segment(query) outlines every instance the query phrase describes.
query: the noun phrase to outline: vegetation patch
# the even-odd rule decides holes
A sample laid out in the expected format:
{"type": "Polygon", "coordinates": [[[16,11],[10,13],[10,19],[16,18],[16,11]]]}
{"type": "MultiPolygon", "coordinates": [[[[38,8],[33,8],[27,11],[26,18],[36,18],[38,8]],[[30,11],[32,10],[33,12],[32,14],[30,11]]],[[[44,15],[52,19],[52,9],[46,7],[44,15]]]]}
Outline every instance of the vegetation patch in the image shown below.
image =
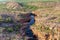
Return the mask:
{"type": "Polygon", "coordinates": [[[31,5],[24,5],[25,10],[33,10],[31,11],[38,9],[39,7],[31,5]]]}

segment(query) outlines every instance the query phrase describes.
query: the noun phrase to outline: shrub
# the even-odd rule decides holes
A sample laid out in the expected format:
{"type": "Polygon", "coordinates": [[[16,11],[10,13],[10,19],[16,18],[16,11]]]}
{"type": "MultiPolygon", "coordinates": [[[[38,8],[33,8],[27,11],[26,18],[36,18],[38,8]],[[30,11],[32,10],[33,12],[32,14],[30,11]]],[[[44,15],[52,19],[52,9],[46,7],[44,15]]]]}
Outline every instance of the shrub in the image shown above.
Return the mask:
{"type": "Polygon", "coordinates": [[[50,32],[50,28],[49,27],[45,27],[45,31],[46,33],[50,32]]]}
{"type": "Polygon", "coordinates": [[[11,32],[13,32],[13,28],[7,27],[5,27],[6,31],[11,32]]]}
{"type": "Polygon", "coordinates": [[[13,22],[11,18],[9,17],[7,18],[6,18],[4,22],[8,23],[9,22],[13,22]]]}

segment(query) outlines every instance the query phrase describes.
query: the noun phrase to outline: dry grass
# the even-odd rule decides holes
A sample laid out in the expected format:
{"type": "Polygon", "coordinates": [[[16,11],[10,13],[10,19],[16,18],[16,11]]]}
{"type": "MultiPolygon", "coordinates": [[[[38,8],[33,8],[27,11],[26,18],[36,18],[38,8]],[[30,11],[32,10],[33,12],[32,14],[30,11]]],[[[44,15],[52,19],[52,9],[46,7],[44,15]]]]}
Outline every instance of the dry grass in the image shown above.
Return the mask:
{"type": "MultiPolygon", "coordinates": [[[[56,35],[60,35],[58,33],[60,31],[59,29],[60,29],[60,3],[59,2],[58,3],[52,3],[52,4],[50,3],[50,5],[45,6],[46,4],[42,6],[43,7],[37,10],[33,11],[33,13],[35,13],[37,16],[35,17],[35,26],[34,27],[35,27],[37,32],[38,32],[38,30],[40,30],[40,32],[42,32],[42,35],[44,33],[45,34],[45,33],[50,33],[50,35],[53,35],[53,34],[55,35],[54,38],[56,35]],[[50,7],[50,5],[53,7],[50,7]],[[40,27],[42,27],[41,29],[40,27]],[[41,31],[42,29],[43,31],[41,31]],[[49,9],[48,6],[49,6],[49,9]],[[52,4],[53,4],[53,5],[52,4]],[[46,7],[46,8],[45,8],[46,7]],[[59,28],[59,29],[58,28],[59,28]],[[58,31],[57,31],[58,30],[58,31]]],[[[57,36],[57,38],[59,37],[57,36]]],[[[49,4],[47,3],[47,4],[49,4]]],[[[42,3],[41,3],[42,4],[42,3]]],[[[38,4],[37,4],[38,5],[38,4]]],[[[39,36],[38,36],[39,37],[39,36]]]]}

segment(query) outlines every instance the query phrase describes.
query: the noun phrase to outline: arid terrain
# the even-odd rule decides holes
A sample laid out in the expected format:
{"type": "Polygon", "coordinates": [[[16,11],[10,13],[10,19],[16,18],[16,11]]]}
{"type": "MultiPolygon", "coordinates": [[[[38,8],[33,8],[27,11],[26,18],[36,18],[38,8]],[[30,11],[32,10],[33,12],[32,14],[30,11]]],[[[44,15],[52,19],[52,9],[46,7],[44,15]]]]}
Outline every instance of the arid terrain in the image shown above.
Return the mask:
{"type": "Polygon", "coordinates": [[[60,2],[52,1],[42,1],[44,2],[40,1],[42,2],[39,1],[37,2],[29,2],[25,3],[15,2],[1,2],[0,5],[0,40],[60,40],[60,2]]]}
{"type": "MultiPolygon", "coordinates": [[[[60,40],[60,21],[59,23],[60,19],[59,21],[60,17],[59,14],[60,16],[60,2],[42,2],[44,3],[39,3],[37,4],[36,2],[35,6],[39,5],[40,8],[41,6],[41,8],[34,11],[32,12],[36,15],[37,15],[35,18],[35,24],[31,27],[35,35],[36,34],[37,35],[39,40],[60,40]]],[[[33,3],[32,5],[34,5],[33,3]]]]}

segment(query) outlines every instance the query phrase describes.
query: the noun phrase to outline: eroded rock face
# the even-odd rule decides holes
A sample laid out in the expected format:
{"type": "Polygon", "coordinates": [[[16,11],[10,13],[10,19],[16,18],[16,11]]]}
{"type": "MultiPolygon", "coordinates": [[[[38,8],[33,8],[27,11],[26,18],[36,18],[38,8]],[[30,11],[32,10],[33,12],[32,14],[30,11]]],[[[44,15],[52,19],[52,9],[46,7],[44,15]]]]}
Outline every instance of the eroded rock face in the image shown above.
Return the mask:
{"type": "Polygon", "coordinates": [[[22,7],[19,3],[15,2],[7,2],[6,4],[8,9],[13,9],[22,8],[22,7]]]}

